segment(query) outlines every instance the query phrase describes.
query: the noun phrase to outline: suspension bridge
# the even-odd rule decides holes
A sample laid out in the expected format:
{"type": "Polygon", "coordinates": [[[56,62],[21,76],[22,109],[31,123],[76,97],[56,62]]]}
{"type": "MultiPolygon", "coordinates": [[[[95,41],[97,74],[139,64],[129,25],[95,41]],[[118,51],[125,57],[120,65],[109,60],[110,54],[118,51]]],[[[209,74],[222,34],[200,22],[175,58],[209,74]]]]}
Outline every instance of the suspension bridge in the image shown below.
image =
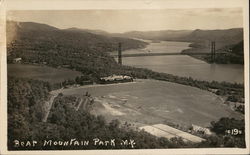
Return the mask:
{"type": "Polygon", "coordinates": [[[174,53],[169,52],[167,53],[163,51],[164,52],[153,53],[147,52],[149,53],[143,53],[127,54],[122,54],[122,46],[120,42],[118,45],[118,53],[117,55],[113,55],[113,56],[118,58],[118,63],[121,64],[122,64],[122,57],[133,57],[156,56],[160,56],[177,55],[191,55],[189,56],[196,55],[207,55],[209,56],[210,54],[212,62],[214,62],[216,58],[216,55],[219,54],[226,54],[226,52],[218,52],[217,50],[217,53],[215,47],[215,43],[213,40],[211,43],[211,48],[210,52],[196,52],[180,53],[182,52],[176,53],[178,52],[174,53]]]}

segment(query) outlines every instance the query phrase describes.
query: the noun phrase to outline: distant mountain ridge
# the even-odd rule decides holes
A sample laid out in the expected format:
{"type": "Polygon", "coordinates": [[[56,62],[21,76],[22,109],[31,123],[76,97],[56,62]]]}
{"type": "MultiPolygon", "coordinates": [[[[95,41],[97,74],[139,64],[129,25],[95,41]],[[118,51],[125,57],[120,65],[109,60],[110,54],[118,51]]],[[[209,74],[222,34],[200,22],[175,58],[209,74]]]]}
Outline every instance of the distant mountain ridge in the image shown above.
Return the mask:
{"type": "Polygon", "coordinates": [[[144,47],[147,43],[141,41],[125,38],[117,37],[113,37],[102,35],[96,34],[86,30],[79,30],[75,28],[67,29],[60,29],[44,24],[37,23],[31,22],[21,22],[7,21],[7,42],[8,44],[14,41],[18,41],[28,39],[34,41],[29,43],[34,44],[43,40],[48,43],[51,44],[65,46],[71,46],[75,48],[82,48],[84,49],[89,48],[93,48],[106,47],[106,53],[113,49],[117,49],[118,42],[121,42],[123,46],[123,49],[139,48],[144,47]]]}
{"type": "Polygon", "coordinates": [[[22,58],[22,63],[29,64],[45,64],[49,66],[57,68],[64,67],[79,71],[87,75],[94,76],[104,76],[111,75],[111,72],[116,69],[119,70],[119,66],[116,62],[114,58],[110,56],[108,52],[117,51],[118,47],[118,43],[122,43],[122,50],[140,48],[146,47],[147,43],[133,39],[117,37],[108,37],[103,35],[99,35],[88,32],[82,32],[59,29],[45,24],[34,23],[30,22],[18,22],[8,21],[6,26],[7,40],[7,59],[8,63],[13,63],[14,58],[22,58]],[[111,68],[115,68],[112,71],[111,68]]]}
{"type": "Polygon", "coordinates": [[[37,23],[31,22],[21,22],[7,21],[7,41],[9,48],[8,53],[16,49],[16,48],[20,51],[34,51],[38,50],[51,51],[55,52],[61,49],[72,49],[83,51],[87,53],[94,53],[98,56],[100,52],[107,52],[116,51],[118,47],[118,43],[121,42],[123,50],[129,49],[144,48],[148,43],[138,40],[133,38],[143,39],[157,41],[178,41],[191,42],[190,46],[192,48],[185,51],[186,55],[189,52],[197,52],[210,53],[210,42],[215,40],[216,44],[216,50],[221,49],[227,49],[226,47],[232,46],[237,44],[243,40],[243,28],[237,28],[217,30],[202,30],[198,29],[194,30],[172,30],[150,31],[133,31],[122,33],[111,33],[101,30],[95,30],[75,28],[61,29],[51,26],[44,24],[37,23]]]}
{"type": "Polygon", "coordinates": [[[66,30],[81,32],[89,32],[95,34],[111,37],[112,37],[135,38],[149,40],[175,41],[196,42],[206,42],[206,44],[211,41],[216,41],[218,46],[218,47],[222,47],[228,45],[236,44],[243,40],[243,28],[220,29],[212,30],[203,30],[199,29],[193,30],[170,30],[148,31],[132,31],[121,33],[111,33],[101,30],[80,29],[78,28],[70,28],[66,30]]]}
{"type": "Polygon", "coordinates": [[[185,40],[190,40],[194,41],[205,40],[218,41],[227,40],[236,43],[242,40],[243,38],[243,28],[233,28],[233,29],[215,30],[201,30],[199,29],[195,30],[191,33],[183,38],[185,40]]]}
{"type": "Polygon", "coordinates": [[[91,29],[82,29],[74,27],[66,29],[63,30],[74,32],[87,32],[99,35],[109,35],[111,34],[105,31],[96,29],[97,30],[91,29]]]}
{"type": "Polygon", "coordinates": [[[128,37],[144,39],[153,40],[173,40],[178,39],[184,37],[189,34],[192,33],[192,30],[161,30],[159,31],[132,31],[123,33],[124,36],[128,37]]]}
{"type": "Polygon", "coordinates": [[[212,30],[202,30],[198,29],[194,30],[175,30],[155,31],[145,31],[147,32],[134,31],[123,33],[127,37],[139,38],[144,39],[156,40],[175,41],[185,41],[189,42],[204,41],[222,41],[227,42],[228,40],[228,44],[234,44],[239,42],[244,39],[243,38],[243,28],[232,28],[232,29],[212,30]]]}

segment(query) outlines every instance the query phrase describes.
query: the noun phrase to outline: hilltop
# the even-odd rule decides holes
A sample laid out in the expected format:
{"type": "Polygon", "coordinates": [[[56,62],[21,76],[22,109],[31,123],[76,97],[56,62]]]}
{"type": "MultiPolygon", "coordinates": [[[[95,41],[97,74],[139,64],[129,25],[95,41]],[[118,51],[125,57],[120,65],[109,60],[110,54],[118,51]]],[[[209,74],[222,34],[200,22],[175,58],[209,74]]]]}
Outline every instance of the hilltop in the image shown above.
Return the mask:
{"type": "Polygon", "coordinates": [[[31,22],[19,22],[7,21],[7,40],[8,44],[15,42],[21,39],[31,39],[34,41],[44,41],[52,43],[56,46],[64,45],[65,46],[71,46],[75,48],[96,48],[105,47],[105,52],[108,52],[112,50],[116,50],[118,42],[121,42],[123,46],[123,49],[140,48],[148,44],[141,41],[130,39],[119,37],[108,37],[103,35],[99,35],[91,32],[87,30],[73,29],[75,28],[67,29],[60,29],[44,24],[37,23],[31,22]]]}
{"type": "Polygon", "coordinates": [[[121,41],[123,50],[128,49],[141,48],[148,44],[147,43],[140,41],[132,39],[117,37],[108,37],[87,32],[81,32],[69,30],[64,30],[53,27],[48,25],[36,23],[28,22],[7,22],[7,39],[8,63],[12,63],[14,58],[21,57],[23,63],[32,64],[47,64],[48,66],[57,67],[66,66],[71,69],[79,71],[84,73],[98,76],[103,75],[108,75],[112,74],[113,70],[119,70],[119,67],[113,57],[109,56],[109,52],[117,50],[119,41],[120,43],[121,41]]]}

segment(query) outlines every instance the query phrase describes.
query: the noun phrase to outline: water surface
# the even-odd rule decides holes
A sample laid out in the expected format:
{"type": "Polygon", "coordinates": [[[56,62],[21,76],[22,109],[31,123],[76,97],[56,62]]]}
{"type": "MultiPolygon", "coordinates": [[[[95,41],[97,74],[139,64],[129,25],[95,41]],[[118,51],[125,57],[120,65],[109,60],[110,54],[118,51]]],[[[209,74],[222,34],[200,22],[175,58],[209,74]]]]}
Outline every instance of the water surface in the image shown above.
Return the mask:
{"type": "MultiPolygon", "coordinates": [[[[235,82],[239,83],[243,83],[244,69],[243,65],[231,64],[209,64],[205,62],[186,55],[169,55],[165,56],[153,56],[131,57],[123,57],[123,65],[127,65],[142,68],[146,68],[150,69],[154,71],[167,73],[179,76],[187,77],[191,77],[195,79],[201,80],[212,81],[220,81],[220,82],[224,81],[233,83],[235,82]]],[[[151,43],[144,49],[139,49],[123,51],[124,54],[140,53],[144,53],[149,51],[153,53],[171,53],[175,52],[178,53],[185,49],[190,48],[187,46],[191,43],[183,42],[176,42],[162,41],[158,43],[151,43]]]]}

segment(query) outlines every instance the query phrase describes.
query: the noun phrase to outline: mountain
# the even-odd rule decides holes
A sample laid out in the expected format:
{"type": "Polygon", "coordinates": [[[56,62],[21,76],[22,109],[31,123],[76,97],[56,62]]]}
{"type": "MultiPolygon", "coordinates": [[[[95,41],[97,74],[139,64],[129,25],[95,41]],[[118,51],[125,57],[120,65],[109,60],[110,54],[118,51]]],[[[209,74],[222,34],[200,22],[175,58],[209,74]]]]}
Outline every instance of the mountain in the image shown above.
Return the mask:
{"type": "Polygon", "coordinates": [[[137,38],[151,40],[177,40],[186,36],[192,32],[192,30],[163,30],[159,31],[134,31],[126,32],[122,34],[121,35],[132,38],[137,38]]]}
{"type": "Polygon", "coordinates": [[[228,45],[232,45],[238,43],[243,40],[243,29],[241,28],[233,28],[233,29],[215,30],[202,30],[198,29],[193,31],[193,32],[186,36],[182,38],[184,40],[190,42],[199,42],[206,43],[208,47],[210,41],[214,41],[216,42],[216,46],[217,48],[221,48],[228,45]]]}
{"type": "Polygon", "coordinates": [[[148,40],[153,40],[174,41],[180,41],[191,42],[196,46],[209,46],[209,42],[211,41],[215,41],[218,48],[220,48],[224,46],[231,45],[238,43],[242,40],[243,40],[243,28],[222,29],[218,30],[203,30],[199,29],[193,30],[171,30],[149,31],[131,31],[123,33],[109,33],[105,31],[101,30],[77,29],[79,28],[71,28],[66,30],[70,31],[82,33],[90,32],[90,33],[104,36],[109,37],[115,37],[132,38],[136,38],[148,40]]]}
{"type": "Polygon", "coordinates": [[[74,48],[79,48],[83,49],[90,48],[100,49],[100,47],[107,47],[104,51],[109,52],[117,49],[118,42],[122,42],[122,48],[124,49],[139,48],[143,47],[147,44],[141,41],[130,39],[118,37],[108,37],[103,35],[99,35],[92,33],[88,31],[81,31],[74,29],[67,29],[63,30],[44,24],[35,23],[29,22],[7,22],[7,42],[8,44],[14,41],[18,41],[27,39],[32,40],[31,44],[41,43],[42,40],[50,46],[70,46],[74,48]]]}
{"type": "Polygon", "coordinates": [[[152,31],[132,31],[121,34],[119,35],[125,37],[136,38],[152,40],[174,41],[183,41],[195,43],[200,42],[207,44],[211,41],[216,41],[219,48],[220,47],[235,44],[243,40],[243,28],[233,28],[231,29],[211,30],[203,30],[199,29],[193,30],[172,30],[152,31]]]}
{"type": "Polygon", "coordinates": [[[64,30],[53,27],[48,25],[36,23],[28,22],[19,22],[7,21],[7,49],[8,55],[7,59],[8,63],[12,63],[15,58],[22,58],[22,63],[33,64],[46,64],[53,67],[61,67],[66,66],[68,68],[82,72],[83,74],[90,75],[94,77],[110,75],[113,74],[114,70],[120,70],[119,66],[116,62],[114,58],[110,56],[108,52],[116,51],[118,47],[118,42],[122,43],[122,49],[124,50],[128,49],[141,48],[147,45],[147,43],[140,41],[132,39],[117,37],[109,37],[101,35],[94,34],[89,32],[81,31],[81,32],[69,30],[64,30]]]}
{"type": "Polygon", "coordinates": [[[189,44],[192,48],[184,50],[181,52],[186,54],[193,53],[205,53],[209,54],[211,51],[210,41],[215,41],[215,48],[217,53],[216,58],[215,60],[211,60],[211,56],[201,55],[191,55],[194,57],[203,60],[207,62],[213,62],[223,64],[244,64],[243,37],[243,29],[241,28],[233,28],[235,29],[217,30],[200,30],[198,29],[194,31],[188,35],[182,38],[182,39],[193,43],[189,44]],[[218,54],[220,53],[226,53],[224,54],[218,54]]]}
{"type": "Polygon", "coordinates": [[[242,41],[243,33],[243,29],[241,28],[233,28],[233,29],[215,30],[203,30],[197,29],[195,30],[191,33],[187,35],[182,39],[186,40],[195,41],[205,40],[209,40],[218,41],[225,40],[234,42],[235,40],[237,43],[240,38],[242,41]]]}
{"type": "Polygon", "coordinates": [[[111,36],[112,34],[105,31],[96,29],[97,30],[87,29],[82,29],[73,27],[71,28],[65,29],[66,31],[75,32],[83,33],[87,32],[98,35],[111,36]]]}
{"type": "Polygon", "coordinates": [[[242,56],[244,55],[244,51],[243,53],[244,49],[244,42],[242,41],[240,42],[239,43],[234,45],[231,49],[232,49],[232,53],[237,55],[242,56]]]}

